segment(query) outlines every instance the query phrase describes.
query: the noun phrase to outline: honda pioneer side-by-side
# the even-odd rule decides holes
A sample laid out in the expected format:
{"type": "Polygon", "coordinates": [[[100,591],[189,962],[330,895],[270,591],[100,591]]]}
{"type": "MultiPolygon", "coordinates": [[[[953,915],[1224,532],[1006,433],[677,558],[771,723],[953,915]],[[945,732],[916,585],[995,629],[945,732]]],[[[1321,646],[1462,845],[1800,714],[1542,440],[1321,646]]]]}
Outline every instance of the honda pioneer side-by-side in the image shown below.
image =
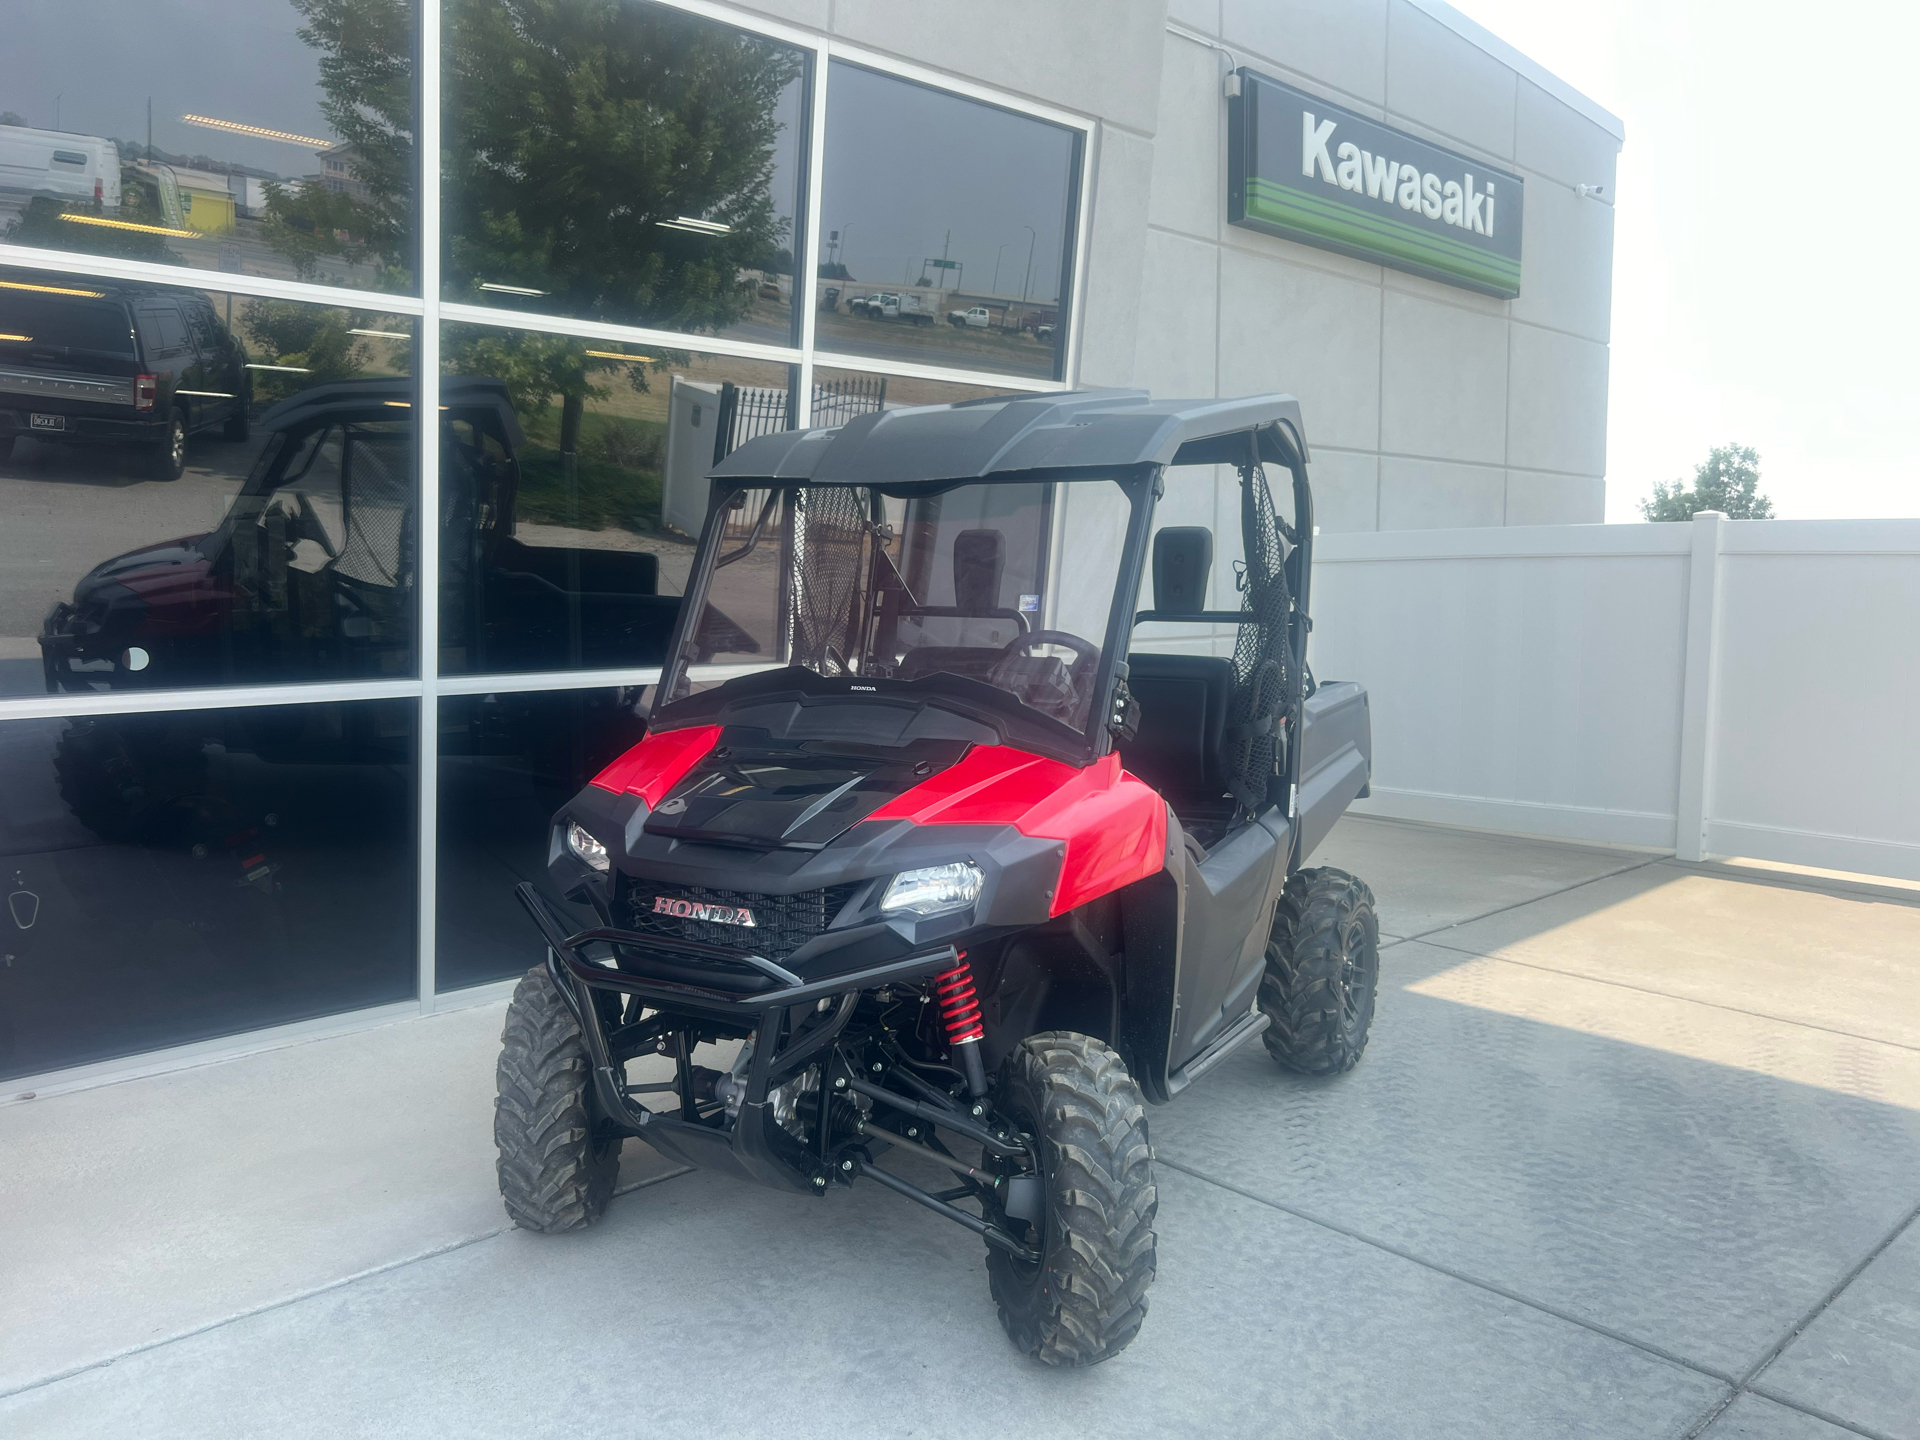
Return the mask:
{"type": "Polygon", "coordinates": [[[1313,522],[1300,411],[1291,397],[1160,403],[1139,392],[1105,390],[866,414],[837,429],[788,432],[751,441],[714,469],[709,512],[645,736],[554,817],[548,856],[558,891],[595,912],[586,929],[528,884],[518,890],[549,951],[518,985],[505,1025],[495,1108],[501,1191],[516,1223],[542,1232],[587,1226],[609,1202],[622,1139],[637,1134],[665,1155],[807,1197],[866,1179],[981,1235],[1001,1321],[1019,1350],[1053,1364],[1093,1364],[1122,1350],[1140,1329],[1155,1268],[1155,1189],[1147,1115],[1257,1036],[1283,1068],[1318,1076],[1350,1069],[1367,1044],[1379,967],[1373,897],[1352,875],[1302,864],[1370,778],[1370,713],[1359,685],[1313,681],[1306,664],[1313,522]],[[672,1080],[636,1081],[629,1061],[668,1057],[672,1080]],[[1237,525],[1182,523],[1237,512],[1237,525]]]}

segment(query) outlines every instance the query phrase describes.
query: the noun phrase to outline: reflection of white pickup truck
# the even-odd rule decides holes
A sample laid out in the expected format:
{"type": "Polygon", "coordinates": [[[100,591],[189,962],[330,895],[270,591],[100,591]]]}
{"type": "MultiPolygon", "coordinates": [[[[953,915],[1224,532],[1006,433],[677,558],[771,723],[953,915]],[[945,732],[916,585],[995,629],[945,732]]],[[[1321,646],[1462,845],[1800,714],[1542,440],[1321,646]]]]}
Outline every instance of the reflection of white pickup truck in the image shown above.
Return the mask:
{"type": "Polygon", "coordinates": [[[989,328],[991,321],[990,311],[985,306],[975,306],[963,311],[957,310],[948,312],[949,323],[957,328],[969,327],[974,328],[989,328]]]}
{"type": "Polygon", "coordinates": [[[860,307],[858,301],[853,308],[862,308],[865,316],[874,319],[906,320],[918,326],[930,324],[934,315],[924,297],[910,293],[904,294],[890,292],[868,297],[865,307],[860,307]]]}

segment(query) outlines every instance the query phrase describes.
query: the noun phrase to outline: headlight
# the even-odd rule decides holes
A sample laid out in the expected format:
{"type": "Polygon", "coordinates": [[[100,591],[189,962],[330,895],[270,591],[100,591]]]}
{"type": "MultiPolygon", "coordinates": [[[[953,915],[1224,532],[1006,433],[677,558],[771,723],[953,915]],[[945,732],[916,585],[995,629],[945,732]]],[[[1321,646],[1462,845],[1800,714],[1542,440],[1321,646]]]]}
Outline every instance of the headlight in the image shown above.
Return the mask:
{"type": "Polygon", "coordinates": [[[610,869],[609,855],[605,845],[576,822],[569,821],[567,835],[568,847],[579,859],[597,871],[606,872],[610,869]]]}
{"type": "Polygon", "coordinates": [[[983,873],[971,863],[958,862],[900,873],[893,878],[879,906],[883,913],[904,913],[928,917],[968,908],[978,899],[983,883],[983,873]]]}

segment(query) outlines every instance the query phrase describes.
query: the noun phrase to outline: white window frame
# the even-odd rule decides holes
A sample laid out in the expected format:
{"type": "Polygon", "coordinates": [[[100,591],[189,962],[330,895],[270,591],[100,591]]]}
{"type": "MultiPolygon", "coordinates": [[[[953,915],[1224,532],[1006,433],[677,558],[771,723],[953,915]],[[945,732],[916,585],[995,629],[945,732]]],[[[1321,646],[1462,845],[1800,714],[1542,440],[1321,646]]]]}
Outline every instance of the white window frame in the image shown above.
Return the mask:
{"type": "MultiPolygon", "coordinates": [[[[795,295],[819,273],[828,76],[837,59],[1078,131],[1080,157],[1062,380],[817,349],[815,305],[803,306],[800,344],[783,346],[448,302],[441,299],[441,184],[437,167],[422,166],[419,191],[419,295],[400,295],[0,243],[0,265],[405,315],[418,321],[417,365],[423,388],[437,384],[443,322],[472,323],[796,366],[803,407],[810,408],[815,368],[847,370],[1027,393],[1056,393],[1073,388],[1079,372],[1098,125],[1091,118],[711,0],[646,0],[791,44],[811,54],[807,190],[796,246],[795,295]]],[[[436,989],[438,710],[442,698],[654,684],[659,667],[443,677],[439,671],[440,534],[437,525],[417,526],[418,679],[323,681],[174,690],[0,697],[0,724],[19,720],[393,699],[415,701],[417,866],[416,995],[413,1000],[380,1004],[6,1081],[0,1102],[108,1083],[492,1001],[509,995],[513,979],[442,992],[436,989]]],[[[441,0],[421,0],[419,154],[441,153],[441,0]]],[[[437,426],[420,428],[419,515],[439,514],[437,426]]]]}

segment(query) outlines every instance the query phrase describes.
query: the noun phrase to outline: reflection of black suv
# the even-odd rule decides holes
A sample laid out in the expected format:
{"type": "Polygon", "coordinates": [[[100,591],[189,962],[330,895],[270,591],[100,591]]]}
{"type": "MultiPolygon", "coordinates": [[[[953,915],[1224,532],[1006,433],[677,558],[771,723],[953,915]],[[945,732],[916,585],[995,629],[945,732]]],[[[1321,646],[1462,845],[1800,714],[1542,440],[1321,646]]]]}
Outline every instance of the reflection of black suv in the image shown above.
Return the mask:
{"type": "Polygon", "coordinates": [[[0,461],[7,459],[20,436],[58,443],[130,443],[140,446],[152,477],[169,481],[183,474],[188,435],[219,425],[228,440],[247,439],[250,380],[246,353],[201,293],[175,288],[16,272],[0,282],[0,461]]]}

